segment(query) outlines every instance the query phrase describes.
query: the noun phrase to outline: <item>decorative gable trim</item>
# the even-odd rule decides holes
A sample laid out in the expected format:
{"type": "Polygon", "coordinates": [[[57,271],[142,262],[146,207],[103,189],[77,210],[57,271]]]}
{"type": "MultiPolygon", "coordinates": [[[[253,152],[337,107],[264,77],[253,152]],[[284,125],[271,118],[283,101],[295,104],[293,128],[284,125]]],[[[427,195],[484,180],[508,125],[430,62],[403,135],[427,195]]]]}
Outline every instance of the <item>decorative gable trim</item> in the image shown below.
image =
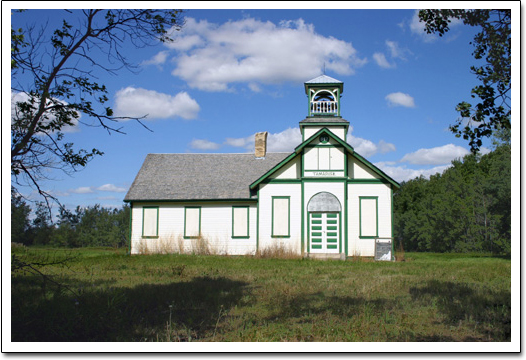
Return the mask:
{"type": "Polygon", "coordinates": [[[354,151],[354,148],[346,142],[341,139],[328,129],[324,127],[311,136],[295,148],[294,152],[292,153],[250,185],[250,189],[253,190],[260,184],[297,156],[307,147],[311,146],[310,143],[320,136],[325,134],[329,136],[338,143],[336,146],[345,148],[346,151],[354,156],[360,162],[387,182],[397,189],[401,186],[386,174],[363,157],[354,151]]]}

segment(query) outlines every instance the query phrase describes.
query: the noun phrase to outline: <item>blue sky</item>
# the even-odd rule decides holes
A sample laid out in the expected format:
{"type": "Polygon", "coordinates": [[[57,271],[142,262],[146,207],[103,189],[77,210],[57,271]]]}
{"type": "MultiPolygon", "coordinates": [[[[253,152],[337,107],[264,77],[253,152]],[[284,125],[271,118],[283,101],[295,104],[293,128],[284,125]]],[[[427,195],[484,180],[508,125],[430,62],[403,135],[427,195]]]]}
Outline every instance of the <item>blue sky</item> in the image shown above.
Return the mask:
{"type": "MultiPolygon", "coordinates": [[[[241,153],[253,151],[255,132],[269,131],[268,150],[290,152],[302,141],[297,124],[307,116],[307,102],[303,83],[324,73],[344,82],[341,110],[342,117],[350,122],[351,129],[347,140],[355,150],[399,182],[443,171],[451,161],[468,153],[467,141],[456,138],[447,128],[459,117],[454,105],[470,98],[470,91],[478,82],[469,69],[474,63],[470,42],[477,30],[454,22],[450,32],[443,37],[425,34],[414,9],[363,10],[359,9],[217,10],[190,9],[185,12],[186,24],[171,44],[137,49],[129,44],[122,50],[130,61],[140,66],[137,74],[122,69],[115,75],[99,73],[100,79],[108,88],[109,104],[118,116],[148,116],[144,121],[150,132],[134,121],[122,122],[124,135],[82,125],[69,129],[65,136],[78,148],[102,150],[105,154],[90,162],[86,168],[70,177],[61,173],[51,174],[56,180],[46,182],[43,187],[53,193],[69,208],[98,204],[109,207],[121,207],[123,199],[148,153],[241,153]]],[[[50,28],[64,17],[75,17],[61,10],[31,10],[11,17],[13,27],[23,27],[28,22],[49,22],[50,28]]],[[[486,141],[483,151],[491,150],[491,141],[486,141]]],[[[22,194],[31,196],[31,189],[21,189],[22,194]]]]}

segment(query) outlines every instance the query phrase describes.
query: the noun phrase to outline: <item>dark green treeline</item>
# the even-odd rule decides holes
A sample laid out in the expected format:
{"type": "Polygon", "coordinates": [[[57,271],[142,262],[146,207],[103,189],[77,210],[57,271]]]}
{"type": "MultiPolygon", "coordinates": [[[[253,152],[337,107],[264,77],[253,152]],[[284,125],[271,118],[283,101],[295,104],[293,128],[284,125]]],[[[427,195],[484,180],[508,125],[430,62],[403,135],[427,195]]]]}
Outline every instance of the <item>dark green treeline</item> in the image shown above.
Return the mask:
{"type": "Polygon", "coordinates": [[[47,245],[55,247],[86,247],[99,246],[120,247],[127,246],[129,241],[130,211],[129,206],[125,205],[120,209],[109,209],[96,205],[83,208],[79,206],[73,211],[61,209],[56,220],[52,223],[48,209],[43,203],[37,203],[34,218],[30,220],[31,209],[22,198],[12,191],[11,200],[11,241],[27,245],[47,245]]]}
{"type": "Polygon", "coordinates": [[[404,251],[457,252],[491,252],[497,254],[509,255],[511,248],[511,146],[507,144],[500,145],[493,151],[483,156],[470,154],[459,160],[452,161],[452,166],[442,173],[431,176],[429,180],[421,177],[402,183],[400,189],[394,195],[394,227],[395,243],[397,247],[403,246],[404,251]]]}

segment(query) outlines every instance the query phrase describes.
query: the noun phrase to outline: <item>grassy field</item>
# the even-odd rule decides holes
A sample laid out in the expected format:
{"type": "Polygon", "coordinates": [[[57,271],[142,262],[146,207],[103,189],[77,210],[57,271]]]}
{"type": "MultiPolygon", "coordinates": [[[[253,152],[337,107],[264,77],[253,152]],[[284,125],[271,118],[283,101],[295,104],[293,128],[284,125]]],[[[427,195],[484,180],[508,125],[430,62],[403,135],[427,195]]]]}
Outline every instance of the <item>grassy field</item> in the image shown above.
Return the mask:
{"type": "Polygon", "coordinates": [[[21,248],[11,250],[18,259],[34,263],[73,258],[66,263],[39,268],[51,278],[44,282],[41,276],[18,271],[12,273],[12,341],[311,341],[380,341],[384,342],[427,341],[511,341],[511,287],[510,260],[480,255],[406,253],[404,262],[377,262],[361,259],[345,261],[328,261],[185,255],[127,255],[126,250],[98,249],[66,250],[21,248]]]}

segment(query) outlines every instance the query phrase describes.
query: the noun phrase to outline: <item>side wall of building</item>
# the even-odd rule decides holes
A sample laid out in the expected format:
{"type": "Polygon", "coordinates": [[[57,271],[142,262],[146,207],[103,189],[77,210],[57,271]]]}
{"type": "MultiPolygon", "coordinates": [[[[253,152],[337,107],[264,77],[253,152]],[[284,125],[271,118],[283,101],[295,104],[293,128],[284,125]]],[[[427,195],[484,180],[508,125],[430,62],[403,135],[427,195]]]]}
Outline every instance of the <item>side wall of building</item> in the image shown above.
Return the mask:
{"type": "Polygon", "coordinates": [[[278,248],[283,248],[296,254],[301,255],[301,241],[302,237],[301,228],[301,208],[302,204],[301,183],[271,183],[269,184],[261,184],[258,195],[259,201],[259,251],[272,250],[278,248]],[[288,230],[284,228],[288,225],[288,230]],[[288,204],[288,209],[285,208],[288,204]]]}
{"type": "Polygon", "coordinates": [[[372,184],[349,183],[347,186],[348,202],[348,230],[347,234],[348,240],[348,256],[374,256],[375,242],[375,238],[392,238],[392,192],[390,186],[382,183],[372,184]],[[365,229],[366,225],[370,227],[371,222],[374,222],[372,233],[370,229],[365,229]]]}
{"type": "Polygon", "coordinates": [[[193,202],[189,203],[149,202],[145,203],[135,202],[132,206],[131,241],[131,254],[160,253],[194,253],[232,255],[241,255],[254,254],[256,250],[257,232],[257,206],[256,202],[244,203],[219,203],[193,202]],[[143,236],[144,230],[144,209],[157,209],[157,231],[155,236],[143,236]],[[189,226],[195,226],[199,230],[199,234],[190,232],[189,226]],[[238,233],[240,228],[243,233],[234,234],[234,227],[238,233]],[[234,221],[236,215],[239,219],[235,225],[234,221]],[[247,225],[238,223],[245,220],[247,225]],[[237,211],[233,209],[240,209],[243,211],[237,211]]]}

